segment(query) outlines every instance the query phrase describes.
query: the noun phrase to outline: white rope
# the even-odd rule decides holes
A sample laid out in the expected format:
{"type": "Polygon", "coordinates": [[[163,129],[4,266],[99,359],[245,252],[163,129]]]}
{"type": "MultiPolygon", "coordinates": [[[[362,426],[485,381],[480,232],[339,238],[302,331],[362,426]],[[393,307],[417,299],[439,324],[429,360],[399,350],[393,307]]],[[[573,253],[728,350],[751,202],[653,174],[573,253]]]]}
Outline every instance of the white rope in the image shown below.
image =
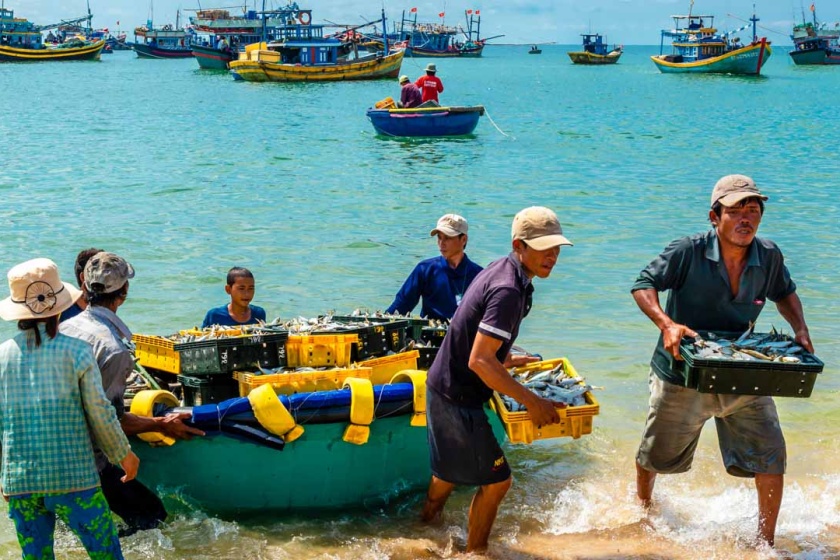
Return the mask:
{"type": "Polygon", "coordinates": [[[516,140],[516,138],[511,136],[506,133],[498,126],[496,124],[491,117],[489,113],[485,107],[485,114],[490,122],[495,127],[497,131],[501,133],[503,136],[513,138],[511,139],[516,140]]]}

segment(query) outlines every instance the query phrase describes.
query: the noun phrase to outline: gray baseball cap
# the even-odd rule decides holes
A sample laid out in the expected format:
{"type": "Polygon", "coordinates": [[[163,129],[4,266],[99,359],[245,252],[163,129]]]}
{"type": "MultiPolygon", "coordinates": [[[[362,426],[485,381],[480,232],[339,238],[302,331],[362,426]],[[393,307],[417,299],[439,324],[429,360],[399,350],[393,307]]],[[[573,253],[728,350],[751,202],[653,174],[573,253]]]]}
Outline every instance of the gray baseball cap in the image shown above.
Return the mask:
{"type": "Polygon", "coordinates": [[[135,271],[132,265],[117,255],[109,252],[100,252],[93,256],[88,262],[84,270],[85,288],[92,292],[99,293],[112,293],[123,287],[127,281],[135,276],[135,271]]]}

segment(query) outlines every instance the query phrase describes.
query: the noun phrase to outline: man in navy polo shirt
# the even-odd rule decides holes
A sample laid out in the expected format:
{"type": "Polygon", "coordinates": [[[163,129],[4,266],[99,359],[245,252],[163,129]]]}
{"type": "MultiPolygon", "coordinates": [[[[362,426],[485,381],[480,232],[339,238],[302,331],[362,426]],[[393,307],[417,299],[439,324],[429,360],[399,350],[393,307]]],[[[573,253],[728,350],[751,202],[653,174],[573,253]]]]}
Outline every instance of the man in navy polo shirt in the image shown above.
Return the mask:
{"type": "Polygon", "coordinates": [[[467,288],[482,268],[470,260],[465,253],[468,240],[468,225],[466,219],[456,214],[446,214],[439,219],[435,228],[431,230],[430,236],[436,237],[440,256],[420,261],[406,280],[386,313],[399,313],[405,315],[413,310],[422,297],[421,317],[440,320],[448,320],[452,318],[467,288]]]}
{"type": "Polygon", "coordinates": [[[563,234],[555,212],[545,207],[529,207],[515,215],[512,228],[512,252],[506,257],[492,263],[476,277],[457,310],[436,359],[427,374],[427,414],[432,476],[421,518],[428,523],[440,517],[447,499],[456,485],[480,486],[469,511],[467,552],[481,552],[487,549],[489,535],[500,504],[511,485],[511,472],[504,455],[493,433],[483,407],[495,390],[511,397],[526,406],[532,421],[538,426],[556,423],[560,420],[553,403],[528,390],[511,377],[507,369],[536,359],[524,356],[511,357],[510,350],[516,339],[521,322],[530,310],[534,276],[547,279],[557,261],[561,245],[573,245],[563,234]]]}

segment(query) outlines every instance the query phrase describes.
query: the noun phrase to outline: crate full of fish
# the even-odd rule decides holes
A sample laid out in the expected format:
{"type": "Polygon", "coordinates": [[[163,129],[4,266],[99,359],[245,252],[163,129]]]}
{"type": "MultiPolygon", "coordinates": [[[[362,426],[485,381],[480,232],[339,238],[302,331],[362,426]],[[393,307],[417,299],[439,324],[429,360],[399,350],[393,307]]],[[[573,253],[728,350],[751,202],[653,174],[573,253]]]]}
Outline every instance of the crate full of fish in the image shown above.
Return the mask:
{"type": "Polygon", "coordinates": [[[600,410],[599,404],[592,393],[592,388],[576,371],[566,357],[536,362],[512,370],[511,374],[513,378],[535,393],[556,403],[558,413],[561,419],[559,423],[538,427],[533,424],[525,407],[513,399],[495,392],[491,404],[504,424],[509,442],[529,444],[535,440],[565,437],[577,438],[592,432],[594,416],[598,415],[600,410]]]}
{"type": "Polygon", "coordinates": [[[132,336],[132,342],[134,345],[134,353],[137,360],[144,368],[152,368],[161,371],[176,374],[180,374],[180,355],[174,348],[175,342],[171,338],[149,335],[136,334],[132,336]]]}
{"type": "Polygon", "coordinates": [[[180,373],[187,376],[231,374],[235,371],[257,369],[258,367],[269,368],[286,366],[286,344],[289,337],[287,332],[276,330],[266,330],[256,326],[242,331],[236,335],[232,335],[226,331],[217,331],[211,328],[195,333],[184,334],[174,348],[180,355],[180,373]]]}
{"type": "Polygon", "coordinates": [[[371,380],[373,368],[357,366],[352,368],[321,368],[303,367],[292,369],[280,368],[255,372],[234,372],[233,377],[238,383],[238,396],[246,396],[253,390],[265,384],[271,384],[276,393],[287,395],[298,393],[335,390],[341,389],[348,378],[357,378],[371,380]]]}
{"type": "Polygon", "coordinates": [[[686,385],[703,393],[751,395],[806,398],[810,396],[818,374],[823,370],[824,362],[800,346],[790,337],[774,330],[768,333],[755,333],[750,329],[743,334],[704,332],[699,332],[697,338],[688,338],[681,340],[680,353],[684,360],[686,385]]]}
{"type": "Polygon", "coordinates": [[[287,322],[284,326],[291,334],[310,335],[358,335],[358,340],[352,350],[352,359],[357,361],[403,351],[406,344],[406,333],[409,321],[397,319],[384,321],[354,320],[338,320],[329,314],[315,319],[309,319],[302,317],[287,322]]]}
{"type": "Polygon", "coordinates": [[[356,309],[349,315],[340,315],[332,314],[333,320],[343,322],[356,322],[385,323],[393,321],[405,321],[407,325],[406,332],[406,338],[418,342],[421,340],[422,329],[426,327],[430,326],[430,320],[408,315],[394,314],[387,314],[380,312],[375,312],[371,313],[362,309],[356,309]]]}

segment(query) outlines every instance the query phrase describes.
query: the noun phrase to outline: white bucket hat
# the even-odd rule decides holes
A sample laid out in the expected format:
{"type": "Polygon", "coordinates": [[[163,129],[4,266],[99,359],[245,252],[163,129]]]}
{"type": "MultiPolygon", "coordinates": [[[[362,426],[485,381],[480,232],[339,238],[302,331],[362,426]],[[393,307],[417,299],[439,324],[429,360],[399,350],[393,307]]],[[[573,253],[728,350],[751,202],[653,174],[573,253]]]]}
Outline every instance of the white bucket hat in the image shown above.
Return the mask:
{"type": "Polygon", "coordinates": [[[57,315],[70,307],[83,293],[73,286],[60,280],[57,266],[52,260],[45,258],[36,258],[17,265],[8,272],[10,296],[0,302],[0,318],[9,321],[46,318],[57,315]]]}

